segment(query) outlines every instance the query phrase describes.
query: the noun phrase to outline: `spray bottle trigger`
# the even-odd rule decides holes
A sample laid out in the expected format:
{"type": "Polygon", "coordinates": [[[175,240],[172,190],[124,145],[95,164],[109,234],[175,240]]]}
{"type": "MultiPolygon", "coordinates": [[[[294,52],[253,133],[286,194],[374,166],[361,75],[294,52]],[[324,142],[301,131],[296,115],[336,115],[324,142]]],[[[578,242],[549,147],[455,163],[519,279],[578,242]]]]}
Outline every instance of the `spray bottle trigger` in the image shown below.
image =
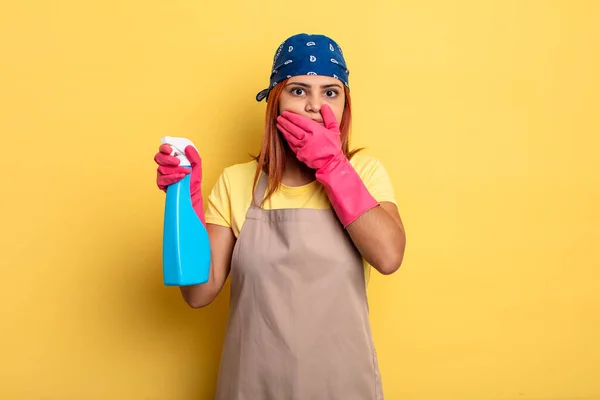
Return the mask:
{"type": "Polygon", "coordinates": [[[190,145],[196,148],[196,147],[188,138],[166,136],[161,139],[161,144],[169,144],[172,148],[172,154],[170,155],[177,157],[180,161],[180,166],[189,166],[191,165],[185,154],[185,148],[190,145]]]}

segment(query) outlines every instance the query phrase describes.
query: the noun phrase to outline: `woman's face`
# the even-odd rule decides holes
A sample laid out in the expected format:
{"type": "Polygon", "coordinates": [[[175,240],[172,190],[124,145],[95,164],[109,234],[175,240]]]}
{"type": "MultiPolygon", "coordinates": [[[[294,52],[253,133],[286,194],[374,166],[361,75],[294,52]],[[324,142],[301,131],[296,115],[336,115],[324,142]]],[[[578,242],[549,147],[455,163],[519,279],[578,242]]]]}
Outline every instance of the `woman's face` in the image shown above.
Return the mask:
{"type": "Polygon", "coordinates": [[[290,77],[280,96],[279,105],[279,112],[288,111],[305,116],[318,122],[323,123],[322,117],[320,113],[321,106],[326,103],[330,106],[335,115],[339,126],[341,121],[345,104],[345,95],[343,85],[339,80],[331,77],[311,75],[290,77]]]}

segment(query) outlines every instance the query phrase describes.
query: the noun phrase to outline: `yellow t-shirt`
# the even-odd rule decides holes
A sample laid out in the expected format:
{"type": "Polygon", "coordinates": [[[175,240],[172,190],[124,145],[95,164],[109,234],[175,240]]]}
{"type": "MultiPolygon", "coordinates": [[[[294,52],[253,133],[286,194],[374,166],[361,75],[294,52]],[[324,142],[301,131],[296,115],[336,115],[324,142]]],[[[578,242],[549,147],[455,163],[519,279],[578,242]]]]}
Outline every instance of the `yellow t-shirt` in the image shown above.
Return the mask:
{"type": "MultiPolygon", "coordinates": [[[[225,168],[209,194],[205,213],[206,223],[230,227],[237,238],[244,224],[247,211],[250,206],[252,199],[254,178],[257,164],[255,160],[225,168]]],[[[297,187],[291,187],[282,184],[279,188],[264,205],[264,209],[300,208],[323,209],[330,209],[331,205],[321,184],[317,180],[308,184],[297,187]]],[[[362,154],[355,154],[350,162],[373,197],[379,202],[391,202],[397,205],[392,185],[387,172],[379,160],[362,154]]],[[[364,266],[367,280],[370,266],[363,260],[364,266]]]]}

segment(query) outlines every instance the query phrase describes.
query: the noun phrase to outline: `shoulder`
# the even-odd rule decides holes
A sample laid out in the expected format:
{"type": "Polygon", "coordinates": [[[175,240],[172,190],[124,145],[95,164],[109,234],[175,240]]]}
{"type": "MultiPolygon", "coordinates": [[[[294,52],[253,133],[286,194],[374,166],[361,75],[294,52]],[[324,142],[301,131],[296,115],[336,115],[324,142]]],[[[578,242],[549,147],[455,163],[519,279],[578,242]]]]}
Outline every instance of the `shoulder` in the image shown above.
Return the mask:
{"type": "Polygon", "coordinates": [[[396,200],[393,185],[386,169],[383,164],[378,158],[368,155],[360,153],[356,153],[350,160],[350,162],[372,195],[380,202],[391,202],[396,204],[396,200]]]}
{"type": "Polygon", "coordinates": [[[363,179],[367,179],[371,175],[376,172],[381,171],[385,171],[385,168],[382,162],[377,158],[370,155],[361,153],[356,153],[350,160],[351,164],[357,172],[363,179]]]}
{"type": "Polygon", "coordinates": [[[252,174],[253,175],[255,171],[257,166],[257,162],[255,160],[251,160],[246,162],[233,164],[224,168],[222,172],[226,172],[230,176],[235,176],[252,174]]]}
{"type": "Polygon", "coordinates": [[[214,224],[231,227],[236,237],[239,232],[244,219],[246,210],[251,200],[251,196],[256,166],[255,160],[248,162],[231,165],[223,169],[212,188],[208,197],[206,212],[206,221],[214,224]]]}
{"type": "Polygon", "coordinates": [[[234,164],[226,167],[222,170],[215,183],[212,190],[215,196],[233,198],[238,198],[241,196],[245,198],[247,193],[252,191],[255,173],[256,173],[257,162],[253,160],[247,162],[234,164]]]}
{"type": "Polygon", "coordinates": [[[231,165],[226,167],[222,170],[220,175],[218,179],[222,181],[226,181],[228,185],[233,186],[244,185],[248,180],[253,181],[256,170],[257,165],[256,161],[250,161],[248,162],[240,163],[231,165]]]}

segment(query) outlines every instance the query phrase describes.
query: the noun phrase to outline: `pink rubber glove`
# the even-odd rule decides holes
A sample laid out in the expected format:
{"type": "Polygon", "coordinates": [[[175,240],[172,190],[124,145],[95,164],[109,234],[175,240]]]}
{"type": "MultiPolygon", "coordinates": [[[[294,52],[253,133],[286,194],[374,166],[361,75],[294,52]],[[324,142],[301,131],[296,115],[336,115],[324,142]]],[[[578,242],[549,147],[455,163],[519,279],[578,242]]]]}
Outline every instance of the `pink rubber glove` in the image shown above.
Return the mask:
{"type": "Polygon", "coordinates": [[[173,149],[167,144],[162,144],[159,148],[159,152],[155,155],[154,160],[158,164],[157,173],[157,185],[159,189],[166,192],[167,186],[182,180],[185,176],[191,172],[190,181],[190,189],[192,205],[197,215],[204,225],[206,225],[202,192],[201,188],[202,174],[202,161],[196,149],[192,146],[187,146],[184,151],[187,158],[190,162],[191,166],[191,170],[185,167],[179,166],[180,160],[176,157],[171,155],[173,149]]]}
{"type": "Polygon", "coordinates": [[[369,192],[362,180],[342,151],[339,127],[334,114],[330,107],[325,104],[320,108],[324,126],[306,117],[293,113],[285,111],[278,118],[277,126],[300,161],[316,171],[316,179],[322,184],[335,212],[345,228],[367,211],[379,205],[379,204],[369,192]]]}

